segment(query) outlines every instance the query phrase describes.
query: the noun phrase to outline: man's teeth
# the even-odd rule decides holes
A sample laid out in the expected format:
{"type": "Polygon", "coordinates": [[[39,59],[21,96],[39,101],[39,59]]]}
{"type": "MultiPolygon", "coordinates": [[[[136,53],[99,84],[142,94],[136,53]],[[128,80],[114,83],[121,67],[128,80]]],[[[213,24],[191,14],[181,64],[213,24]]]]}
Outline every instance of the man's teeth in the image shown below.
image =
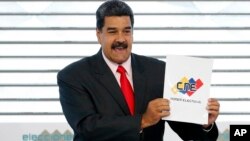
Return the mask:
{"type": "Polygon", "coordinates": [[[120,46],[115,48],[119,49],[123,49],[125,47],[120,46]]]}

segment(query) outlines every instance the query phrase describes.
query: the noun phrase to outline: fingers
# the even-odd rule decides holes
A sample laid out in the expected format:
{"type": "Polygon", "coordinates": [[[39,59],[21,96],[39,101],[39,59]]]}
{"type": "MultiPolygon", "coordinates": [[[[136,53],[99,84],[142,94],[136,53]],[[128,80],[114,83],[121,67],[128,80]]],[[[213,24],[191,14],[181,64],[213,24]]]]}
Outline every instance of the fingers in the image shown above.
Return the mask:
{"type": "Polygon", "coordinates": [[[166,117],[170,115],[170,111],[161,111],[159,114],[159,115],[161,118],[166,117]]]}
{"type": "Polygon", "coordinates": [[[215,121],[217,118],[219,114],[220,105],[218,101],[219,100],[213,99],[215,98],[211,98],[208,100],[207,109],[209,114],[209,118],[208,123],[210,125],[215,122],[215,121]]]}
{"type": "Polygon", "coordinates": [[[169,102],[171,102],[167,99],[158,98],[160,99],[156,99],[150,102],[150,105],[153,111],[160,113],[158,114],[169,112],[170,110],[169,102]]]}
{"type": "Polygon", "coordinates": [[[156,105],[157,106],[164,105],[168,105],[169,101],[170,100],[162,98],[159,98],[155,99],[149,102],[152,104],[156,105]]]}
{"type": "Polygon", "coordinates": [[[208,104],[212,104],[219,105],[219,103],[217,99],[213,98],[209,98],[208,100],[208,104]]]}
{"type": "Polygon", "coordinates": [[[142,128],[143,128],[153,125],[157,123],[161,120],[162,117],[166,117],[166,116],[170,115],[170,110],[169,101],[168,99],[158,98],[159,99],[155,99],[149,102],[146,112],[143,114],[142,121],[142,128]]]}
{"type": "Polygon", "coordinates": [[[219,111],[220,105],[218,101],[219,100],[213,99],[215,98],[211,98],[208,100],[207,109],[209,111],[219,111]]]}

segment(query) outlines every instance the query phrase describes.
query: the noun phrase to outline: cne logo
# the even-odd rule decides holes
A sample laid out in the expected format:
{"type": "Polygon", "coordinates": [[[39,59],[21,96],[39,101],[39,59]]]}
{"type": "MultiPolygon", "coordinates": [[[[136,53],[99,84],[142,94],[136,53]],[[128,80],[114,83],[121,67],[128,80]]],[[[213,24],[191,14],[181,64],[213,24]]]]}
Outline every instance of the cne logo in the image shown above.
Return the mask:
{"type": "Polygon", "coordinates": [[[185,95],[186,93],[188,96],[192,96],[198,89],[202,87],[203,83],[200,79],[197,79],[195,82],[194,78],[187,79],[189,78],[185,77],[184,77],[180,80],[182,81],[176,82],[178,83],[171,88],[173,89],[171,89],[174,94],[180,93],[185,95]]]}

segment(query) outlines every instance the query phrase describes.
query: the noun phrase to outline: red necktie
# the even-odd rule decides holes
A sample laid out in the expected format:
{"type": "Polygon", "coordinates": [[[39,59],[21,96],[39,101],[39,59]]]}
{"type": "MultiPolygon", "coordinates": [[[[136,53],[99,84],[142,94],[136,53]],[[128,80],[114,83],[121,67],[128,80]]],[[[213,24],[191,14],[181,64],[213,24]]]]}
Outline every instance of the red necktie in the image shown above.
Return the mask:
{"type": "Polygon", "coordinates": [[[126,76],[126,71],[122,66],[118,66],[117,72],[121,73],[120,74],[120,81],[121,89],[122,91],[128,106],[130,111],[131,115],[134,115],[134,95],[131,84],[130,83],[126,76]]]}

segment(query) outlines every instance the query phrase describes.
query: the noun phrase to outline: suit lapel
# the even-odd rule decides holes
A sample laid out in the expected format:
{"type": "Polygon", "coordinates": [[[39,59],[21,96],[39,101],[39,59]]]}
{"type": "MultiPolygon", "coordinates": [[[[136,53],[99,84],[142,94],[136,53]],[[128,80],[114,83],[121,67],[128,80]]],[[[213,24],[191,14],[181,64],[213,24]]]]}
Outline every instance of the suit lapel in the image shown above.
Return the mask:
{"type": "Polygon", "coordinates": [[[94,64],[93,66],[97,77],[101,83],[107,90],[109,93],[114,99],[120,107],[122,110],[126,115],[130,114],[130,112],[125,100],[122,93],[119,85],[117,82],[117,81],[112,72],[104,60],[102,56],[102,54],[101,49],[95,57],[94,64]]]}
{"type": "Polygon", "coordinates": [[[146,78],[144,72],[144,68],[141,63],[140,63],[136,60],[136,56],[133,54],[132,53],[131,61],[133,77],[134,92],[135,96],[135,113],[140,114],[142,114],[144,109],[144,104],[145,106],[144,100],[146,92],[146,78]]]}

